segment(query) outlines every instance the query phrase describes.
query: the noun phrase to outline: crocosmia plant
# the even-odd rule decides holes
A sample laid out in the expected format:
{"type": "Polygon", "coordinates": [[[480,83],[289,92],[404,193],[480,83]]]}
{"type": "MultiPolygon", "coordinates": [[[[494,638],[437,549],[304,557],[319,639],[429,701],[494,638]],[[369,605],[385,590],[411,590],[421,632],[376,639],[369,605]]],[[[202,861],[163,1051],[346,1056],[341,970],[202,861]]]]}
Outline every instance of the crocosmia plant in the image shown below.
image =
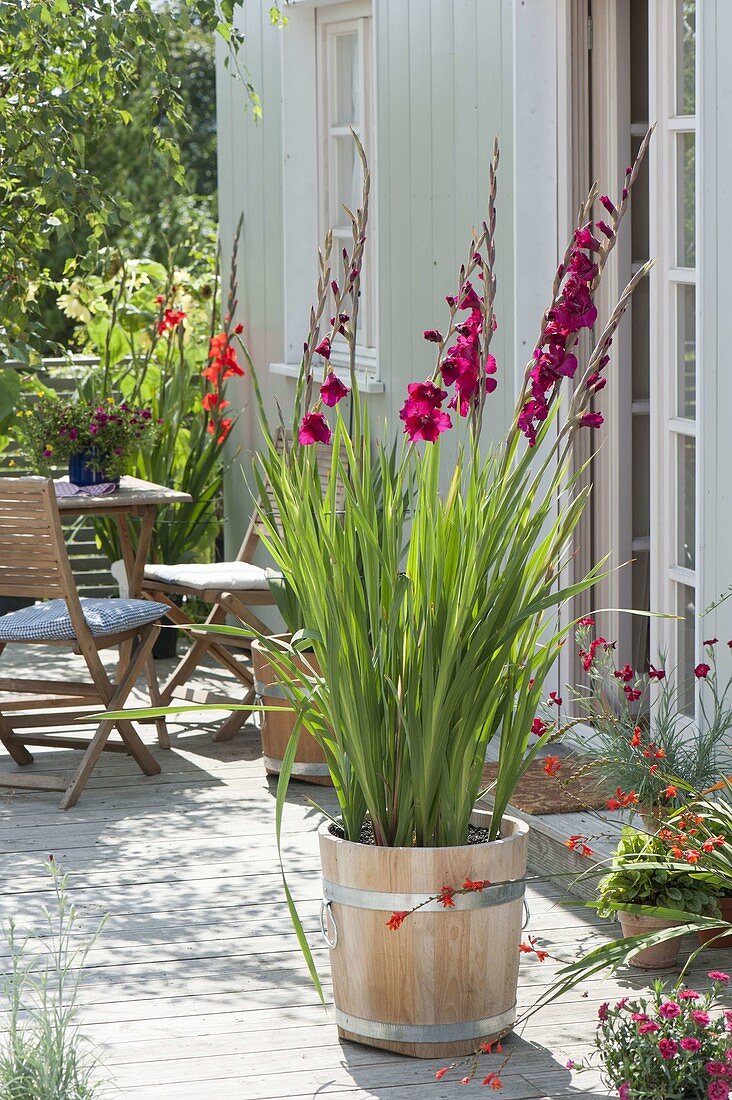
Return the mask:
{"type": "MultiPolygon", "coordinates": [[[[662,981],[656,982],[650,996],[603,1004],[599,1007],[596,1040],[597,1054],[606,1083],[621,1100],[670,1100],[676,1098],[727,1100],[732,1090],[732,1012],[718,1008],[718,1000],[730,981],[729,974],[714,969],[708,974],[709,986],[702,992],[680,984],[669,991],[662,981]]],[[[580,1062],[573,1062],[574,1069],[588,1068],[580,1062]]]]}
{"type": "MultiPolygon", "coordinates": [[[[580,336],[596,325],[595,293],[626,213],[639,162],[628,171],[617,202],[591,191],[558,269],[509,429],[498,446],[483,445],[480,438],[501,373],[490,346],[497,325],[495,253],[498,147],[492,153],[487,219],[472,234],[465,261],[448,296],[445,324],[424,332],[426,368],[414,364],[418,379],[409,385],[400,411],[402,443],[395,448],[388,429],[373,439],[366,405],[358,394],[355,353],[360,281],[368,219],[369,173],[361,148],[365,181],[362,206],[352,215],[352,244],[334,261],[330,234],[319,256],[319,276],[288,444],[279,447],[258,389],[266,446],[258,467],[266,543],[302,610],[303,630],[289,651],[273,645],[271,651],[293,703],[327,755],[347,840],[358,841],[366,824],[378,846],[447,846],[467,843],[470,815],[480,793],[487,745],[499,737],[499,765],[491,836],[499,837],[503,814],[519,778],[554,730],[535,731],[546,679],[569,627],[557,629],[557,607],[594,583],[602,564],[574,583],[567,583],[564,568],[587,495],[570,467],[574,438],[603,422],[592,401],[606,383],[613,335],[646,266],[634,276],[588,354],[580,355],[580,336]],[[313,650],[319,668],[305,685],[293,662],[295,649],[313,650]],[[456,461],[447,469],[439,440],[450,430],[461,434],[456,461]],[[341,376],[331,365],[336,346],[350,350],[350,373],[341,376]],[[322,445],[330,447],[326,476],[322,468],[322,445]],[[604,217],[592,220],[596,202],[604,217]]],[[[281,800],[288,778],[287,758],[279,787],[281,800]]]]}

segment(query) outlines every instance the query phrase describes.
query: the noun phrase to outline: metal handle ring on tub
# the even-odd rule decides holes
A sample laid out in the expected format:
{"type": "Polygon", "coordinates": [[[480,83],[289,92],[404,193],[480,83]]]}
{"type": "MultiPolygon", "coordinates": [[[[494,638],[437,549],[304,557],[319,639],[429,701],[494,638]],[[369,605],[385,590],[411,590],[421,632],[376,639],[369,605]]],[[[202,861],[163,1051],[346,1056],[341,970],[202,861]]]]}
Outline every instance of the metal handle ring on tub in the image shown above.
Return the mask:
{"type": "Polygon", "coordinates": [[[531,917],[530,909],[527,901],[525,896],[523,900],[524,914],[524,920],[522,926],[522,931],[526,930],[529,925],[531,917]]]}
{"type": "Polygon", "coordinates": [[[335,949],[338,943],[338,930],[332,910],[332,903],[324,899],[321,901],[320,914],[320,925],[322,934],[327,946],[331,949],[335,949]],[[330,938],[328,924],[329,920],[333,930],[333,939],[330,938]]]}

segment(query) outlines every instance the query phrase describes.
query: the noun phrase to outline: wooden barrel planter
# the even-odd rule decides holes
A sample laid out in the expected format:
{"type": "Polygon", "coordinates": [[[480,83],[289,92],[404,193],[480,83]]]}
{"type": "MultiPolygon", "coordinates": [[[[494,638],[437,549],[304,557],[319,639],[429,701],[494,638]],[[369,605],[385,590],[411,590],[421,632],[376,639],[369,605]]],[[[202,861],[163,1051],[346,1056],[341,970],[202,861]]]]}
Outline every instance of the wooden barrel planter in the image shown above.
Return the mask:
{"type": "MultiPolygon", "coordinates": [[[[482,1042],[490,1042],[508,1033],[514,1024],[528,844],[528,825],[514,818],[503,817],[503,838],[494,842],[443,848],[389,848],[350,842],[333,835],[329,821],[319,829],[324,901],[321,923],[329,945],[338,1033],[344,1039],[423,1059],[468,1056],[482,1042]],[[433,901],[408,916],[396,931],[386,926],[393,912],[409,911],[447,885],[459,889],[468,878],[500,884],[478,892],[454,896],[454,909],[433,901]]],[[[490,819],[488,812],[476,811],[471,823],[484,827],[490,819]]]]}
{"type": "MultiPolygon", "coordinates": [[[[262,711],[261,735],[264,763],[267,774],[280,775],[283,757],[295,726],[295,715],[293,711],[262,711]]],[[[299,780],[324,785],[332,785],[324,753],[310,733],[303,729],[300,734],[291,776],[299,780]]],[[[252,655],[255,691],[263,705],[280,706],[287,702],[287,697],[269,660],[259,641],[252,642],[252,655]]],[[[308,660],[312,668],[318,668],[314,655],[310,654],[308,660]]],[[[307,665],[301,660],[297,664],[307,673],[307,665]]],[[[287,640],[287,635],[277,635],[283,640],[287,640]]]]}

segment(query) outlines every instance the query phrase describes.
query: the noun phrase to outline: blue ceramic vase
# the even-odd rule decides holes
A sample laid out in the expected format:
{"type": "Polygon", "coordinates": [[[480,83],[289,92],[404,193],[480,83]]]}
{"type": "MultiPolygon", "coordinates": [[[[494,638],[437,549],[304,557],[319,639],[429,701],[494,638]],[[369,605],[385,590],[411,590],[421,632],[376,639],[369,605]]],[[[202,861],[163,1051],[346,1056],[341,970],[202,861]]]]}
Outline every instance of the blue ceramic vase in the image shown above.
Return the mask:
{"type": "Polygon", "coordinates": [[[119,478],[111,478],[105,474],[103,470],[94,469],[91,464],[97,457],[93,449],[70,456],[69,461],[69,481],[73,484],[80,487],[112,482],[119,484],[119,478]]]}

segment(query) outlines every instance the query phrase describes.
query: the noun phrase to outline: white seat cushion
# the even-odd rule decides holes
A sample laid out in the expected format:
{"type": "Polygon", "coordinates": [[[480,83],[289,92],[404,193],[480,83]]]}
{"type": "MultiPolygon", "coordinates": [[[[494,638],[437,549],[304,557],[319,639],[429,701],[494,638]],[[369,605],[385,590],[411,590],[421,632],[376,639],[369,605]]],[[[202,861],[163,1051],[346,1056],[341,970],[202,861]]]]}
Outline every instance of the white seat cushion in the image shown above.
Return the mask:
{"type": "MultiPolygon", "coordinates": [[[[0,616],[0,641],[73,641],[76,637],[65,599],[53,599],[0,616]]],[[[168,609],[165,604],[139,599],[104,598],[100,599],[82,598],[80,602],[85,619],[93,636],[103,636],[124,632],[154,622],[166,614],[168,609]]]]}
{"type": "Polygon", "coordinates": [[[198,591],[212,590],[224,592],[226,591],[267,590],[269,586],[269,577],[280,577],[279,573],[244,562],[234,562],[170,565],[149,565],[145,567],[144,576],[146,580],[188,588],[198,591]]]}

